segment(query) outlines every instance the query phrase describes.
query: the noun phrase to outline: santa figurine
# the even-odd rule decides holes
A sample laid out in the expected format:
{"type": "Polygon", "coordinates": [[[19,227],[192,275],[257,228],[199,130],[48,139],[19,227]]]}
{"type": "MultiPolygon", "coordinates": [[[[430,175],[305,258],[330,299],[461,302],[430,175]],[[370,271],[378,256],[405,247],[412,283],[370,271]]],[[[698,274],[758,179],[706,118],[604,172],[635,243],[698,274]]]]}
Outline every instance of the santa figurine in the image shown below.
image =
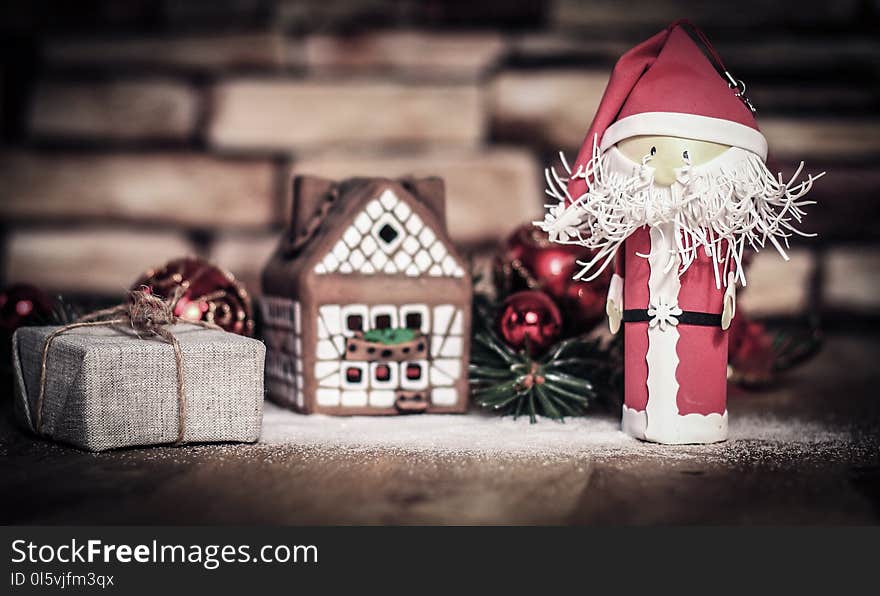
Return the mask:
{"type": "Polygon", "coordinates": [[[797,234],[807,201],[802,199],[819,175],[795,183],[803,164],[788,182],[770,172],[765,164],[768,148],[742,83],[732,76],[704,35],[687,21],[679,21],[624,54],[618,61],[576,161],[562,173],[548,169],[548,194],[554,199],[543,222],[535,222],[555,242],[580,245],[590,250],[591,257],[574,278],[589,282],[610,266],[615,268],[607,299],[607,312],[612,333],[624,326],[625,399],[622,417],[622,430],[635,438],[666,444],[713,443],[728,438],[728,416],[726,406],[727,330],[736,311],[735,285],[746,284],[742,255],[747,246],[757,251],[769,244],[785,258],[790,236],[797,234]]]}

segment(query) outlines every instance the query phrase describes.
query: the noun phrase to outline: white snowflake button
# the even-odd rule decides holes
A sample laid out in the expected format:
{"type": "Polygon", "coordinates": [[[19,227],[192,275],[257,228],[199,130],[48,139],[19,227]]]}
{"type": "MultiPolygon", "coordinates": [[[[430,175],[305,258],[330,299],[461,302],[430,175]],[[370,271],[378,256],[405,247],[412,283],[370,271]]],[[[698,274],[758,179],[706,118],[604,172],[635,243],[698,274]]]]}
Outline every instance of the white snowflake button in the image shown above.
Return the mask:
{"type": "Polygon", "coordinates": [[[677,302],[667,302],[663,296],[657,298],[656,302],[652,301],[648,308],[647,313],[651,318],[649,322],[649,327],[652,328],[659,326],[660,331],[666,331],[667,325],[673,327],[678,325],[678,321],[677,317],[683,313],[682,309],[678,307],[677,302]]]}

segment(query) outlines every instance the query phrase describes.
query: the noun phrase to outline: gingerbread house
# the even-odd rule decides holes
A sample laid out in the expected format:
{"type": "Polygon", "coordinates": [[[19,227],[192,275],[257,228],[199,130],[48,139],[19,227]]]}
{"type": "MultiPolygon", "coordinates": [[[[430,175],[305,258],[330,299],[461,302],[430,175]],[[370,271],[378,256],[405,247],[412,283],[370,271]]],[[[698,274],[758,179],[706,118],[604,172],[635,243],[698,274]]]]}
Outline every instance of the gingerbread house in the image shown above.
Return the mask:
{"type": "Polygon", "coordinates": [[[414,179],[355,178],[339,182],[304,176],[294,178],[291,222],[279,246],[263,271],[262,319],[266,346],[266,387],[271,400],[303,412],[347,415],[431,412],[463,412],[467,405],[467,370],[471,316],[472,282],[464,262],[451,243],[446,230],[444,185],[440,178],[414,179]]]}

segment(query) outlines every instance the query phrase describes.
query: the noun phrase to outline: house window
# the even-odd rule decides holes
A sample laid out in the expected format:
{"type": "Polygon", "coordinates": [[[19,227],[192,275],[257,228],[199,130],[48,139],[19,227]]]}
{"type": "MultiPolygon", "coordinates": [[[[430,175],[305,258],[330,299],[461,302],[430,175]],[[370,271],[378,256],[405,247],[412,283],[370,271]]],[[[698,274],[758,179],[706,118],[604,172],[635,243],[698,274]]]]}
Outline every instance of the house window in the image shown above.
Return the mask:
{"type": "Polygon", "coordinates": [[[399,233],[391,224],[387,223],[380,228],[378,232],[379,238],[387,244],[391,244],[398,237],[399,233]]]}
{"type": "Polygon", "coordinates": [[[379,247],[385,254],[389,255],[393,254],[404,239],[405,233],[402,225],[392,213],[384,213],[373,226],[371,231],[371,235],[379,247]]]}
{"type": "Polygon", "coordinates": [[[370,320],[374,329],[385,329],[398,327],[398,307],[390,304],[376,305],[370,308],[370,320]]]}
{"type": "Polygon", "coordinates": [[[363,330],[363,316],[358,314],[351,314],[347,316],[346,323],[346,328],[350,331],[354,332],[363,330]]]}
{"type": "Polygon", "coordinates": [[[369,315],[369,309],[367,305],[359,304],[349,304],[341,306],[340,311],[340,324],[342,334],[347,337],[354,337],[357,333],[366,331],[370,328],[369,325],[371,319],[369,315]]]}
{"type": "Polygon", "coordinates": [[[405,320],[405,324],[407,328],[417,330],[421,329],[422,323],[422,317],[421,313],[411,312],[406,315],[405,320]]]}
{"type": "Polygon", "coordinates": [[[370,387],[377,389],[392,389],[398,387],[398,375],[400,371],[399,367],[395,363],[379,362],[372,362],[370,365],[370,387]]]}
{"type": "Polygon", "coordinates": [[[375,380],[382,382],[388,382],[391,378],[391,368],[386,364],[380,364],[375,367],[374,376],[375,380]]]}
{"type": "Polygon", "coordinates": [[[355,389],[357,390],[366,389],[369,371],[369,365],[364,362],[343,361],[341,369],[341,389],[355,389]]]}
{"type": "Polygon", "coordinates": [[[412,361],[402,362],[399,367],[400,385],[403,389],[415,391],[421,391],[428,387],[429,368],[427,360],[410,360],[412,361]]]}
{"type": "Polygon", "coordinates": [[[348,383],[352,383],[356,384],[361,382],[363,377],[361,369],[356,367],[350,367],[346,369],[346,379],[348,383]]]}
{"type": "Polygon", "coordinates": [[[427,334],[430,330],[429,319],[430,315],[430,311],[426,304],[405,304],[400,307],[400,316],[401,326],[427,334]]]}
{"type": "Polygon", "coordinates": [[[421,365],[414,363],[410,363],[406,365],[406,378],[409,380],[417,380],[421,379],[422,375],[422,369],[421,365]]]}

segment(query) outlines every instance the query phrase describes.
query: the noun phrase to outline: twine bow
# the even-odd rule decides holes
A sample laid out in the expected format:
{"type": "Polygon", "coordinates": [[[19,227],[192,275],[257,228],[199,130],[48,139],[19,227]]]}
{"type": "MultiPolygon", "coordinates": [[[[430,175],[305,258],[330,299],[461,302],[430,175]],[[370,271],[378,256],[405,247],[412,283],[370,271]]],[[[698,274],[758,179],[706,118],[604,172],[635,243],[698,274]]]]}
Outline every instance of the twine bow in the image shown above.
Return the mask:
{"type": "MultiPolygon", "coordinates": [[[[159,337],[173,347],[176,367],[178,408],[178,432],[174,445],[183,444],[186,427],[186,398],[184,384],[183,357],[179,343],[169,327],[183,320],[174,313],[174,309],[185,288],[179,285],[170,301],[165,301],[160,297],[143,290],[129,291],[126,302],[116,306],[96,311],[79,318],[73,323],[64,326],[54,331],[47,337],[42,351],[38,398],[36,405],[36,432],[42,434],[47,364],[48,357],[52,343],[56,337],[74,329],[88,327],[107,327],[128,324],[139,338],[159,337]]],[[[210,322],[186,320],[187,323],[210,329],[222,329],[218,326],[210,322]]]]}

